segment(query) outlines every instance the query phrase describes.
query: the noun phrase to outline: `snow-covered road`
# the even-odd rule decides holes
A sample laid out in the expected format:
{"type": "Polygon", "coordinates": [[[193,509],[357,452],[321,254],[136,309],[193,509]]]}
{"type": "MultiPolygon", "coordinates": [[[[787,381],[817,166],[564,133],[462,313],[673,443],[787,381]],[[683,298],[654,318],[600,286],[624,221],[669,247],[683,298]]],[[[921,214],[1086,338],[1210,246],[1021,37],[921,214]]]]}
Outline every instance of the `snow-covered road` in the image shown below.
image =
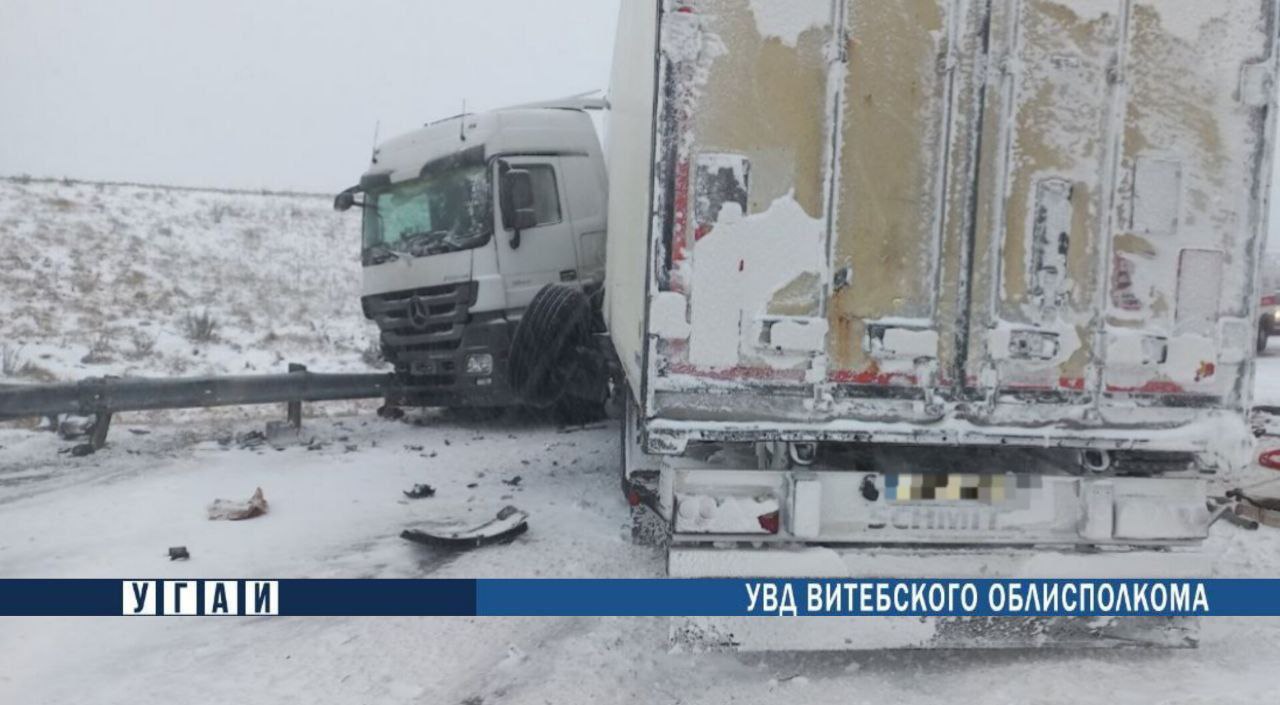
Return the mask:
{"type": "MultiPolygon", "coordinates": [[[[417,423],[380,421],[372,416],[308,422],[315,448],[253,449],[219,445],[210,426],[174,427],[136,436],[122,418],[107,452],[83,460],[56,454],[61,444],[50,434],[0,430],[0,577],[245,577],[649,577],[663,574],[660,554],[631,545],[625,535],[628,511],[617,488],[617,426],[568,434],[524,417],[473,426],[430,414],[417,423]],[[488,516],[510,503],[531,513],[531,531],[512,544],[450,557],[397,539],[404,526],[445,516],[488,516]],[[209,522],[203,508],[215,498],[244,499],[261,486],[272,506],[268,516],[240,524],[209,522]],[[435,499],[408,501],[400,492],[421,481],[439,488],[435,499]],[[174,544],[190,547],[190,563],[169,563],[164,552],[174,544]]],[[[798,703],[1250,703],[1275,686],[1275,654],[1280,653],[1280,621],[1215,620],[1205,625],[1201,649],[1185,652],[910,653],[758,657],[669,655],[664,619],[337,619],[238,620],[14,619],[0,621],[0,703],[448,703],[757,702],[780,699],[798,703]]],[[[1250,534],[1219,524],[1209,546],[1219,576],[1280,575],[1280,531],[1250,534]]],[[[248,423],[219,433],[253,430],[248,423]]]]}

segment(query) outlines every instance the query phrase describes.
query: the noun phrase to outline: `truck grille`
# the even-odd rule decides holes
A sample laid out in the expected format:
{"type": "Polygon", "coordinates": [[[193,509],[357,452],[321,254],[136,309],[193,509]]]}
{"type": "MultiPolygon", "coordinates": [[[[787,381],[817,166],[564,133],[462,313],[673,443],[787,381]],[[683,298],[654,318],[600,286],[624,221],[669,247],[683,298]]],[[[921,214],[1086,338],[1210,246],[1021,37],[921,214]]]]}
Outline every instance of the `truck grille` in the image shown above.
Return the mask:
{"type": "Polygon", "coordinates": [[[439,286],[365,297],[362,302],[366,317],[376,322],[381,330],[383,350],[388,360],[399,368],[430,363],[426,366],[436,373],[453,371],[452,353],[461,346],[464,329],[469,320],[470,308],[475,304],[478,290],[476,281],[463,284],[439,286]]]}

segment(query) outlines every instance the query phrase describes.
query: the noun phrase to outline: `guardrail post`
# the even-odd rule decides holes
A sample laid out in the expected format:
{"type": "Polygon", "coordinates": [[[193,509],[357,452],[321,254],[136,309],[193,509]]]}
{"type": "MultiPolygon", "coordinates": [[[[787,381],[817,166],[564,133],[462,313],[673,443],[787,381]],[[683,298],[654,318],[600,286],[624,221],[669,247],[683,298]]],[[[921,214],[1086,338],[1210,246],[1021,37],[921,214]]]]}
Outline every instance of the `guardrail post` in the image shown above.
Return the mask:
{"type": "Polygon", "coordinates": [[[105,445],[112,420],[113,414],[106,412],[100,412],[95,415],[95,419],[90,442],[95,451],[103,449],[105,445]]]}
{"type": "MultiPolygon", "coordinates": [[[[290,426],[296,430],[301,430],[302,424],[302,404],[301,400],[288,401],[288,422],[290,426]]],[[[303,374],[307,373],[307,369],[304,365],[290,363],[289,368],[289,374],[303,374]]]]}

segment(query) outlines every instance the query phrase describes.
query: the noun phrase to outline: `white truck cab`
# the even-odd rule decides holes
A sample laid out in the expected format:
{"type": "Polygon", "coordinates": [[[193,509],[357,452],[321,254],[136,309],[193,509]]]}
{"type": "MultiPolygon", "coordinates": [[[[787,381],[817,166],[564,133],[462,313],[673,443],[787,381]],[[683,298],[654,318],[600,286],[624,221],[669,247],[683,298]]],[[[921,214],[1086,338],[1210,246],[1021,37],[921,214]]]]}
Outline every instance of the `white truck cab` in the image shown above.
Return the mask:
{"type": "Polygon", "coordinates": [[[546,284],[562,282],[591,294],[602,286],[604,272],[607,180],[600,141],[584,101],[579,105],[551,105],[507,109],[444,119],[380,145],[359,184],[337,196],[335,207],[342,212],[358,206],[363,212],[363,311],[380,326],[383,355],[415,391],[407,398],[387,400],[392,405],[467,407],[502,407],[516,402],[506,383],[506,359],[513,327],[534,295],[546,284]]]}

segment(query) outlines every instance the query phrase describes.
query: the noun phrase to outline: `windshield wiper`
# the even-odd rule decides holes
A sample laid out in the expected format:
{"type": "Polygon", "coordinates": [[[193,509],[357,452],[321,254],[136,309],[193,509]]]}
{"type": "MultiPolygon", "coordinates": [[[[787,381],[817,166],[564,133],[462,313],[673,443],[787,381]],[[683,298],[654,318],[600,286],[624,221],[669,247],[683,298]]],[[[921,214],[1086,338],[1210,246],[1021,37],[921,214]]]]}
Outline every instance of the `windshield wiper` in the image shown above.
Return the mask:
{"type": "Polygon", "coordinates": [[[404,236],[403,240],[405,248],[410,255],[417,257],[439,254],[450,251],[447,246],[443,249],[439,249],[449,235],[449,231],[432,231],[415,233],[404,236]]]}
{"type": "Polygon", "coordinates": [[[365,258],[369,265],[378,265],[401,259],[402,255],[383,244],[368,247],[365,253],[365,258]]]}

